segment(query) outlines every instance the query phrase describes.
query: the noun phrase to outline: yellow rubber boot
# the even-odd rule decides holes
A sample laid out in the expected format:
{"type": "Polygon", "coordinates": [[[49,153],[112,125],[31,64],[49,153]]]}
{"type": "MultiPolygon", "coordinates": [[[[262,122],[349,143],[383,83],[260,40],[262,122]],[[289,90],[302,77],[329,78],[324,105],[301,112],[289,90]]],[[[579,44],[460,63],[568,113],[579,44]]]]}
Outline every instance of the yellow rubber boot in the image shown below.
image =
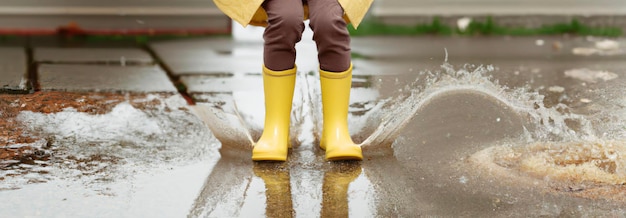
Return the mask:
{"type": "Polygon", "coordinates": [[[263,133],[258,142],[254,145],[252,157],[253,161],[285,161],[287,157],[289,142],[289,135],[290,117],[295,84],[296,72],[296,68],[282,71],[273,71],[263,66],[263,78],[265,102],[265,120],[263,133]]]}
{"type": "Polygon", "coordinates": [[[320,80],[322,93],[323,119],[323,126],[322,135],[320,143],[320,147],[326,151],[326,160],[362,160],[362,152],[361,147],[355,144],[352,140],[349,133],[347,123],[347,118],[351,85],[352,81],[352,64],[347,71],[338,73],[329,72],[320,70],[320,80]]]}

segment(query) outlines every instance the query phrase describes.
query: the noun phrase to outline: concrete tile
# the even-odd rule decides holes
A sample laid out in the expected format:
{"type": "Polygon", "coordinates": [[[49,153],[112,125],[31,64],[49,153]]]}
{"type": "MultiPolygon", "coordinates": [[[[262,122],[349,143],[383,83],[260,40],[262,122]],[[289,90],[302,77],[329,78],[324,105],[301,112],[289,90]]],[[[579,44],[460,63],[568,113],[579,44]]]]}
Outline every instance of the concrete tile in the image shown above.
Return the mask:
{"type": "Polygon", "coordinates": [[[46,63],[88,63],[114,65],[132,65],[143,64],[145,65],[154,64],[154,61],[148,53],[140,49],[130,48],[36,48],[34,51],[34,60],[46,63]]]}
{"type": "Polygon", "coordinates": [[[244,73],[260,73],[263,62],[263,44],[258,42],[254,43],[234,43],[232,39],[228,38],[213,38],[186,40],[179,40],[170,42],[156,43],[152,44],[151,47],[159,57],[175,75],[215,74],[222,74],[227,73],[231,74],[244,73]]]}
{"type": "Polygon", "coordinates": [[[182,82],[185,84],[189,93],[230,93],[238,91],[263,91],[263,81],[261,75],[237,75],[229,77],[215,77],[203,75],[193,75],[191,76],[185,76],[181,77],[182,82]]]}
{"type": "Polygon", "coordinates": [[[6,47],[4,48],[0,48],[0,92],[27,92],[28,86],[27,60],[24,48],[12,47],[6,47]]]}
{"type": "Polygon", "coordinates": [[[182,52],[186,53],[188,52],[205,51],[209,50],[212,51],[218,51],[219,53],[230,52],[235,45],[234,41],[229,37],[207,37],[209,38],[191,39],[183,39],[167,41],[151,43],[150,46],[156,52],[160,55],[173,55],[177,53],[182,52]]]}
{"type": "Polygon", "coordinates": [[[437,70],[441,70],[441,66],[444,62],[444,60],[435,59],[431,60],[420,59],[416,61],[403,59],[391,61],[387,60],[377,60],[353,59],[353,75],[394,75],[412,73],[416,74],[422,71],[426,71],[430,70],[433,71],[437,70]]]}
{"type": "Polygon", "coordinates": [[[202,59],[184,59],[182,56],[180,60],[171,61],[165,61],[167,65],[175,75],[200,75],[223,74],[258,73],[262,71],[263,62],[261,57],[255,58],[237,58],[219,55],[221,56],[206,56],[202,59]]]}
{"type": "Polygon", "coordinates": [[[82,91],[129,92],[176,92],[177,90],[172,83],[166,73],[161,68],[154,66],[108,66],[86,65],[57,65],[43,64],[38,68],[39,79],[39,83],[42,90],[82,91]]]}
{"type": "Polygon", "coordinates": [[[444,58],[447,52],[449,59],[464,57],[488,57],[513,58],[544,57],[560,55],[567,51],[559,50],[555,50],[552,46],[552,42],[559,41],[559,37],[542,36],[520,37],[501,37],[497,36],[491,37],[466,38],[454,37],[434,37],[430,36],[412,37],[394,37],[390,38],[373,36],[371,37],[354,37],[352,40],[352,51],[368,57],[390,59],[412,59],[414,60],[428,58],[444,58]],[[544,39],[547,45],[541,46],[536,45],[536,40],[544,39]]]}
{"type": "MultiPolygon", "coordinates": [[[[263,62],[263,42],[235,42],[231,39],[217,38],[208,38],[201,40],[180,40],[169,42],[151,44],[151,47],[161,59],[175,75],[219,74],[230,73],[230,74],[247,73],[261,73],[263,62]]],[[[297,52],[296,63],[300,72],[318,71],[317,49],[315,43],[310,39],[304,39],[296,45],[297,52]]]]}

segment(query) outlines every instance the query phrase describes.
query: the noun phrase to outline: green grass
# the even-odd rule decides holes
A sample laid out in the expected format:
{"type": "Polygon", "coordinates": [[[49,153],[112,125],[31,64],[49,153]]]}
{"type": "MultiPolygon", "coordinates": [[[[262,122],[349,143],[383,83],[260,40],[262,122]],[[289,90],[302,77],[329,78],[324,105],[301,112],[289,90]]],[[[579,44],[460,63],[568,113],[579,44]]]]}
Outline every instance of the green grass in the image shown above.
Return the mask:
{"type": "Polygon", "coordinates": [[[370,57],[362,54],[361,53],[353,52],[351,54],[351,58],[354,59],[370,59],[370,57]]]}
{"type": "Polygon", "coordinates": [[[350,24],[349,30],[351,35],[356,36],[379,35],[419,35],[430,34],[447,35],[451,35],[456,31],[451,27],[441,23],[439,18],[434,18],[431,24],[420,24],[412,26],[393,25],[389,25],[374,21],[367,21],[362,23],[356,31],[350,24]]]}
{"type": "Polygon", "coordinates": [[[501,26],[495,23],[493,17],[488,17],[484,22],[478,21],[472,21],[465,30],[461,31],[460,29],[441,23],[440,18],[435,17],[431,23],[412,25],[414,26],[389,25],[374,21],[367,21],[361,24],[357,30],[351,27],[349,29],[351,35],[356,36],[387,35],[395,36],[412,35],[460,35],[464,36],[483,35],[505,35],[518,36],[541,35],[550,35],[567,34],[615,37],[622,36],[622,30],[617,27],[593,27],[586,25],[575,19],[568,23],[561,23],[550,25],[546,25],[536,28],[512,27],[501,26]]]}
{"type": "Polygon", "coordinates": [[[19,37],[20,36],[12,35],[0,35],[0,42],[5,42],[18,39],[19,37]]]}

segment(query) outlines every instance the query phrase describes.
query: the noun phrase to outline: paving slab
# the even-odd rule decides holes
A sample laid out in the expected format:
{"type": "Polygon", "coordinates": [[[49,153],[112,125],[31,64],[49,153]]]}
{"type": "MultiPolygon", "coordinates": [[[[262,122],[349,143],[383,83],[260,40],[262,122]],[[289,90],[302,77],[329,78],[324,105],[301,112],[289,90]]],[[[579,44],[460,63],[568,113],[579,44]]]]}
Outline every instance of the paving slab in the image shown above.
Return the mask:
{"type": "Polygon", "coordinates": [[[185,76],[181,77],[181,81],[185,84],[187,88],[187,92],[192,93],[229,93],[235,91],[263,91],[263,84],[261,75],[239,75],[228,77],[197,76],[193,76],[185,76]]]}
{"type": "Polygon", "coordinates": [[[352,52],[371,58],[383,59],[405,59],[442,58],[446,56],[446,50],[449,57],[462,57],[500,59],[517,58],[534,59],[553,58],[569,58],[573,57],[588,58],[598,57],[600,55],[582,55],[577,50],[583,48],[614,52],[610,55],[601,55],[599,59],[622,58],[626,56],[623,47],[626,42],[622,39],[608,39],[600,37],[554,36],[539,36],[517,37],[504,36],[482,37],[438,37],[430,36],[408,37],[390,37],[374,36],[370,37],[352,37],[352,52]]]}
{"type": "Polygon", "coordinates": [[[252,57],[244,59],[240,59],[221,55],[217,56],[209,56],[207,55],[200,58],[187,58],[181,57],[183,60],[172,62],[166,61],[167,65],[171,69],[174,75],[184,75],[213,74],[224,74],[253,73],[259,73],[263,65],[261,57],[255,58],[252,57]]]}
{"type": "Polygon", "coordinates": [[[220,38],[208,38],[201,40],[184,40],[173,42],[156,43],[151,45],[151,47],[159,57],[175,75],[202,74],[244,73],[259,72],[262,65],[262,43],[236,44],[229,38],[220,38]]]}
{"type": "Polygon", "coordinates": [[[41,90],[83,91],[98,91],[127,92],[175,92],[177,91],[164,70],[155,66],[108,66],[86,65],[56,65],[44,64],[39,66],[38,73],[39,83],[41,90]]]}
{"type": "MultiPolygon", "coordinates": [[[[237,73],[261,73],[263,62],[263,45],[262,41],[255,41],[241,42],[235,41],[229,38],[213,37],[211,38],[197,39],[155,43],[150,45],[157,55],[168,67],[174,75],[185,75],[237,73]]],[[[297,51],[296,64],[299,70],[304,72],[317,71],[318,66],[316,46],[313,40],[304,38],[301,42],[296,45],[297,51]]]]}
{"type": "Polygon", "coordinates": [[[211,48],[211,50],[220,52],[224,53],[224,52],[228,53],[238,44],[229,37],[209,37],[205,38],[189,39],[185,39],[166,41],[152,43],[148,46],[158,52],[167,52],[160,55],[168,56],[174,56],[178,53],[183,52],[183,53],[190,52],[206,51],[206,48],[211,48]]]}
{"type": "Polygon", "coordinates": [[[156,63],[147,52],[140,49],[128,48],[36,48],[34,51],[34,60],[38,62],[51,63],[89,63],[98,64],[121,65],[135,65],[139,64],[148,65],[156,63]]]}
{"type": "Polygon", "coordinates": [[[0,92],[25,92],[29,90],[27,85],[28,81],[27,70],[27,60],[24,48],[10,47],[6,47],[4,48],[0,48],[0,92]]]}
{"type": "MultiPolygon", "coordinates": [[[[537,59],[570,60],[578,59],[583,60],[619,60],[626,57],[626,52],[623,48],[626,43],[623,39],[607,39],[596,37],[550,36],[511,37],[505,36],[481,37],[435,37],[431,36],[409,37],[386,37],[374,36],[370,37],[352,37],[352,52],[361,58],[354,58],[355,74],[369,74],[372,70],[377,71],[378,66],[364,63],[371,59],[378,60],[382,63],[397,60],[419,62],[431,62],[435,60],[438,67],[446,57],[450,60],[467,59],[482,60],[505,59],[537,59]],[[614,48],[607,48],[606,44],[615,44],[614,48]]],[[[217,38],[205,38],[207,39],[181,40],[172,42],[156,43],[151,46],[173,73],[177,75],[202,75],[249,73],[260,73],[260,67],[262,63],[262,42],[247,42],[239,44],[229,39],[217,38]]],[[[317,55],[314,41],[304,38],[297,46],[297,58],[296,63],[300,72],[317,72],[317,55]]]]}

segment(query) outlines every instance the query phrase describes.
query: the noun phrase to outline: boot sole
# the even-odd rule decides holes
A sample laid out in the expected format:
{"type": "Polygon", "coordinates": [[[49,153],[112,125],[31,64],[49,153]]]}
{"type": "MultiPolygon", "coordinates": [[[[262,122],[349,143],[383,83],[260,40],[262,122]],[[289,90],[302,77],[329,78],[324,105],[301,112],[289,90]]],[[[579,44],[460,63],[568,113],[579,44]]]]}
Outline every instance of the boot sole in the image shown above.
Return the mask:
{"type": "Polygon", "coordinates": [[[255,161],[286,161],[288,156],[284,155],[266,154],[255,154],[252,156],[252,160],[255,161]]]}
{"type": "Polygon", "coordinates": [[[331,151],[326,150],[326,155],[325,159],[331,161],[353,160],[362,160],[363,158],[362,151],[360,147],[354,147],[350,146],[350,147],[339,149],[335,149],[331,151]]]}

